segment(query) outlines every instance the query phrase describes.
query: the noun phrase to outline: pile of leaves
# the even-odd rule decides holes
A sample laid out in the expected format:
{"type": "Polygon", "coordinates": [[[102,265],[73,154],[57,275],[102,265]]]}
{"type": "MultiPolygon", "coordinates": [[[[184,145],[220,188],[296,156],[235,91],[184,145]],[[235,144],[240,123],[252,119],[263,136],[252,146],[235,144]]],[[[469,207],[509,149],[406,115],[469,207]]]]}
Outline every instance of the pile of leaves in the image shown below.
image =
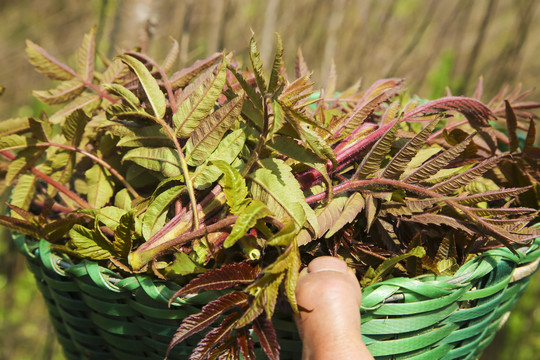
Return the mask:
{"type": "Polygon", "coordinates": [[[249,66],[243,66],[228,53],[218,53],[178,71],[175,66],[180,47],[175,40],[165,60],[159,62],[139,51],[126,52],[110,60],[95,51],[95,31],[86,34],[74,67],[60,61],[29,40],[26,53],[36,70],[59,82],[53,89],[34,91],[34,96],[51,107],[39,117],[10,119],[0,122],[0,153],[8,164],[5,180],[11,187],[10,216],[0,215],[0,224],[36,239],[43,238],[72,259],[91,259],[123,276],[144,272],[158,279],[176,281],[184,287],[170,300],[207,290],[223,290],[223,295],[202,308],[201,312],[183,320],[168,349],[219,320],[194,349],[192,359],[214,358],[220,354],[254,359],[251,327],[270,360],[279,358],[279,348],[271,320],[278,299],[286,299],[293,311],[298,311],[294,293],[298,272],[317,255],[341,256],[354,268],[363,287],[394,276],[411,277],[427,273],[451,275],[468,259],[496,246],[526,246],[538,235],[534,226],[539,206],[540,153],[534,145],[535,128],[532,110],[540,104],[524,100],[530,91],[504,89],[488,103],[481,103],[482,83],[480,79],[473,97],[449,96],[429,101],[409,96],[401,79],[383,79],[360,91],[359,83],[342,92],[335,91],[336,72],[333,68],[322,90],[315,87],[301,52],[297,54],[293,76],[285,70],[281,40],[278,36],[276,55],[265,76],[255,40],[250,40],[249,66]]]}

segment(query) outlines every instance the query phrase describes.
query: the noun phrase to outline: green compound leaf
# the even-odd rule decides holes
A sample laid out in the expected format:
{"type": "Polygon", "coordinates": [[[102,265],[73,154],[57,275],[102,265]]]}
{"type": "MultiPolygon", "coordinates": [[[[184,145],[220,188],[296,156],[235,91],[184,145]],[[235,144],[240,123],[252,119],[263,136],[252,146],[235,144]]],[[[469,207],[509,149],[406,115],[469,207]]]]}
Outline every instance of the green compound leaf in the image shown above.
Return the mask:
{"type": "Polygon", "coordinates": [[[104,87],[108,92],[114,95],[121,97],[131,108],[136,109],[140,109],[140,101],[138,97],[132,92],[123,86],[119,84],[105,84],[104,87]]]}
{"type": "Polygon", "coordinates": [[[243,102],[243,96],[241,93],[238,97],[232,100],[205,118],[193,132],[188,140],[186,144],[186,161],[189,166],[197,166],[201,164],[208,158],[208,154],[212,153],[216,149],[225,133],[231,126],[240,114],[243,102]]]}
{"type": "Polygon", "coordinates": [[[54,124],[58,124],[62,123],[64,119],[72,113],[78,110],[81,110],[88,114],[92,113],[101,103],[101,96],[96,94],[87,92],[77,97],[72,101],[68,103],[61,109],[53,114],[49,119],[50,122],[54,124]]]}
{"type": "Polygon", "coordinates": [[[246,204],[246,198],[248,193],[248,189],[246,185],[245,180],[239,172],[223,160],[218,160],[211,163],[218,168],[224,175],[223,188],[227,201],[232,213],[236,215],[239,215],[246,204]]]}
{"type": "Polygon", "coordinates": [[[84,83],[77,79],[72,79],[65,81],[61,82],[56,88],[49,90],[38,91],[38,90],[33,91],[33,95],[39,100],[44,103],[50,105],[55,105],[62,104],[69,101],[73,99],[82,93],[85,89],[84,83]]]}
{"type": "Polygon", "coordinates": [[[144,64],[132,56],[124,54],[118,57],[133,70],[137,76],[151,105],[154,115],[161,120],[165,114],[166,108],[166,100],[164,95],[160,89],[156,80],[144,64]]]}
{"type": "Polygon", "coordinates": [[[95,56],[95,50],[96,46],[95,41],[96,28],[95,26],[84,36],[82,45],[79,49],[77,59],[77,73],[84,79],[88,82],[92,81],[94,76],[95,56]]]}
{"type": "Polygon", "coordinates": [[[275,159],[265,159],[260,162],[266,167],[258,169],[250,175],[251,183],[251,192],[254,199],[258,199],[267,205],[277,218],[283,221],[288,218],[292,218],[295,222],[298,228],[303,227],[307,219],[305,208],[301,205],[305,203],[305,198],[298,183],[291,172],[291,168],[281,160],[275,159]]]}
{"type": "Polygon", "coordinates": [[[163,227],[166,221],[168,210],[172,202],[184,191],[185,187],[184,184],[179,186],[175,186],[162,192],[153,198],[148,206],[143,219],[142,229],[143,237],[148,240],[163,227]]]}
{"type": "Polygon", "coordinates": [[[210,155],[205,162],[197,167],[191,179],[195,188],[200,190],[208,188],[213,183],[221,176],[222,172],[214,165],[210,165],[215,161],[223,161],[236,167],[237,163],[242,163],[237,157],[244,146],[246,139],[246,134],[243,129],[238,129],[225,136],[218,146],[210,155]]]}
{"type": "Polygon", "coordinates": [[[227,238],[224,243],[224,247],[228,248],[232,246],[241,238],[254,226],[258,220],[267,216],[272,215],[271,211],[268,208],[264,203],[258,200],[252,200],[242,213],[239,216],[234,225],[230,234],[227,238]]]}
{"type": "Polygon", "coordinates": [[[110,200],[114,194],[114,185],[113,178],[109,171],[103,168],[99,165],[95,164],[85,174],[88,186],[87,200],[90,205],[95,208],[100,208],[106,205],[110,200]]]}
{"type": "Polygon", "coordinates": [[[284,66],[283,59],[283,53],[284,51],[282,41],[280,35],[276,33],[277,43],[277,47],[275,56],[270,77],[268,88],[268,93],[273,94],[279,89],[281,80],[280,81],[281,76],[281,72],[284,66]]]}
{"type": "Polygon", "coordinates": [[[75,252],[82,257],[89,258],[93,260],[103,260],[111,258],[115,252],[112,244],[98,231],[88,229],[81,225],[75,224],[69,233],[72,245],[75,247],[75,252]]]}
{"type": "Polygon", "coordinates": [[[178,135],[183,138],[189,137],[194,130],[198,127],[200,122],[212,111],[217,100],[225,84],[226,78],[226,72],[227,66],[225,57],[223,57],[221,63],[208,70],[203,74],[193,83],[188,86],[183,92],[189,94],[180,104],[177,111],[173,116],[173,121],[178,135]]]}
{"type": "Polygon", "coordinates": [[[76,110],[67,117],[65,122],[62,128],[62,133],[71,146],[78,147],[83,137],[84,132],[87,124],[90,118],[81,110],[76,110]]]}
{"type": "Polygon", "coordinates": [[[147,147],[151,146],[153,147],[162,146],[171,147],[173,144],[167,136],[166,133],[162,127],[158,125],[152,125],[148,126],[128,128],[119,126],[116,130],[114,127],[109,129],[113,134],[120,136],[120,140],[118,141],[117,146],[128,147],[147,147]]]}
{"type": "Polygon", "coordinates": [[[15,134],[11,134],[0,138],[0,150],[12,150],[29,147],[35,145],[36,141],[27,137],[21,135],[15,134]]]}
{"type": "Polygon", "coordinates": [[[21,117],[19,118],[13,118],[0,121],[0,138],[4,138],[6,136],[19,132],[23,132],[28,130],[30,126],[29,122],[31,118],[25,117],[21,117]]]}
{"type": "Polygon", "coordinates": [[[55,59],[42,48],[38,45],[29,40],[26,40],[26,52],[29,58],[30,63],[34,66],[37,71],[46,75],[53,80],[71,80],[75,75],[74,71],[71,68],[55,59]]]}
{"type": "Polygon", "coordinates": [[[28,210],[36,192],[36,185],[38,180],[35,175],[30,173],[31,174],[24,174],[19,177],[18,180],[11,193],[11,199],[10,203],[13,205],[23,209],[28,210]]]}
{"type": "Polygon", "coordinates": [[[123,161],[131,161],[147,169],[161,173],[166,177],[171,177],[178,176],[182,174],[179,164],[180,162],[177,152],[173,149],[166,147],[159,147],[157,148],[136,148],[129,150],[123,158],[123,161]]]}
{"type": "Polygon", "coordinates": [[[260,279],[248,287],[249,292],[256,294],[252,303],[242,316],[236,325],[237,329],[250,323],[264,311],[266,311],[267,318],[271,318],[274,311],[280,286],[285,276],[284,272],[277,274],[272,273],[266,274],[260,279]]]}
{"type": "Polygon", "coordinates": [[[254,73],[257,85],[262,95],[267,92],[267,86],[264,74],[262,69],[263,65],[261,60],[259,51],[253,34],[250,41],[250,58],[254,73]]]}
{"type": "Polygon", "coordinates": [[[426,253],[424,248],[421,245],[412,249],[407,253],[401,255],[395,256],[384,261],[378,266],[376,270],[371,269],[371,271],[366,272],[366,276],[362,279],[361,284],[362,287],[381,281],[385,275],[395,267],[398,262],[413,256],[419,258],[424,257],[426,253]]]}
{"type": "Polygon", "coordinates": [[[125,259],[131,251],[132,247],[133,238],[135,234],[135,213],[133,210],[128,212],[121,217],[118,225],[115,231],[115,240],[113,244],[113,248],[120,258],[125,259]]]}

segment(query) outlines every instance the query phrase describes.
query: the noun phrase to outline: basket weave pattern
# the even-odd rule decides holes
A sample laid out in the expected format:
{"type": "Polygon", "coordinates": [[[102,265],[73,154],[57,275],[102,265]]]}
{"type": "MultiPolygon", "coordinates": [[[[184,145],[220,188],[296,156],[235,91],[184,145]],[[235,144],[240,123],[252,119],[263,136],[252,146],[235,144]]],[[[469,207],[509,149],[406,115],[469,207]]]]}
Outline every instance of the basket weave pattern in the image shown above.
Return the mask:
{"type": "MultiPolygon", "coordinates": [[[[505,248],[491,250],[463,265],[455,276],[424,276],[413,279],[395,278],[363,288],[362,312],[362,334],[369,349],[376,359],[476,359],[491,341],[528,283],[540,260],[540,237],[528,248],[520,249],[522,255],[518,257],[505,248]]],[[[29,266],[45,299],[56,334],[68,360],[127,359],[139,360],[163,359],[167,346],[182,318],[200,311],[201,307],[218,295],[210,292],[177,302],[169,309],[166,303],[179,286],[171,282],[154,281],[145,275],[123,278],[91,261],[83,261],[74,266],[68,258],[50,251],[48,241],[29,241],[23,236],[15,235],[14,240],[28,260],[29,266]]],[[[281,359],[300,359],[301,345],[292,318],[280,314],[273,320],[281,344],[281,359]]],[[[168,358],[174,360],[187,358],[200,338],[194,337],[175,347],[168,358]]],[[[257,355],[264,359],[259,349],[257,355]]]]}

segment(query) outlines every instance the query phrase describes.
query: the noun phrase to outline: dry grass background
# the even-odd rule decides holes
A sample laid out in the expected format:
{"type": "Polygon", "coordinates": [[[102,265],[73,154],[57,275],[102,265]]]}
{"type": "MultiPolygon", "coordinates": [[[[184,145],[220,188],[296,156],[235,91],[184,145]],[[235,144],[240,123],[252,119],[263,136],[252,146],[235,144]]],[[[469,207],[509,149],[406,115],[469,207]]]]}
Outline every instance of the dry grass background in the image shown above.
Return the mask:
{"type": "MultiPolygon", "coordinates": [[[[448,84],[455,95],[471,95],[478,77],[484,75],[485,102],[504,85],[516,86],[521,82],[524,88],[534,88],[540,79],[540,0],[272,0],[261,1],[239,0],[93,0],[81,1],[59,0],[0,0],[0,85],[7,88],[0,101],[0,118],[35,115],[42,107],[31,100],[31,89],[47,88],[51,84],[44,77],[34,72],[26,60],[24,39],[31,39],[62,60],[71,61],[83,35],[94,25],[98,26],[98,49],[111,57],[119,47],[128,48],[139,44],[145,47],[151,55],[159,58],[167,53],[171,36],[179,41],[182,49],[178,66],[188,65],[194,60],[221,49],[234,50],[241,57],[245,57],[252,29],[255,33],[265,64],[271,63],[276,31],[283,37],[286,63],[291,70],[297,48],[301,48],[318,84],[322,86],[332,63],[336,64],[339,89],[343,89],[362,78],[364,88],[377,79],[385,77],[405,77],[411,92],[424,97],[441,96],[448,84]]],[[[8,241],[0,243],[0,360],[50,359],[59,360],[63,358],[54,342],[41,300],[36,293],[31,279],[8,241]]],[[[534,359],[540,349],[540,314],[536,303],[540,292],[540,279],[537,275],[513,315],[485,357],[491,359],[534,359]]],[[[537,101],[540,97],[536,91],[533,96],[537,101]]]]}

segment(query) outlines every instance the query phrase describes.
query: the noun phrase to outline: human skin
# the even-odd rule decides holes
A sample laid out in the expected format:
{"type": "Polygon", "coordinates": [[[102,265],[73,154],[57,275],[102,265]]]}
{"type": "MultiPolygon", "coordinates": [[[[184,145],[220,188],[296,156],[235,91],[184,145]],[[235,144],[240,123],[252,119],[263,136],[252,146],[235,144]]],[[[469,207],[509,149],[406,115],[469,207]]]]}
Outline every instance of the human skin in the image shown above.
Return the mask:
{"type": "Polygon", "coordinates": [[[374,359],[361,339],[360,316],[361,290],[355,275],[342,260],[334,257],[320,257],[315,259],[301,272],[297,283],[296,296],[300,311],[299,315],[295,318],[303,346],[302,353],[302,360],[321,360],[325,359],[342,360],[365,360],[374,359]]]}

